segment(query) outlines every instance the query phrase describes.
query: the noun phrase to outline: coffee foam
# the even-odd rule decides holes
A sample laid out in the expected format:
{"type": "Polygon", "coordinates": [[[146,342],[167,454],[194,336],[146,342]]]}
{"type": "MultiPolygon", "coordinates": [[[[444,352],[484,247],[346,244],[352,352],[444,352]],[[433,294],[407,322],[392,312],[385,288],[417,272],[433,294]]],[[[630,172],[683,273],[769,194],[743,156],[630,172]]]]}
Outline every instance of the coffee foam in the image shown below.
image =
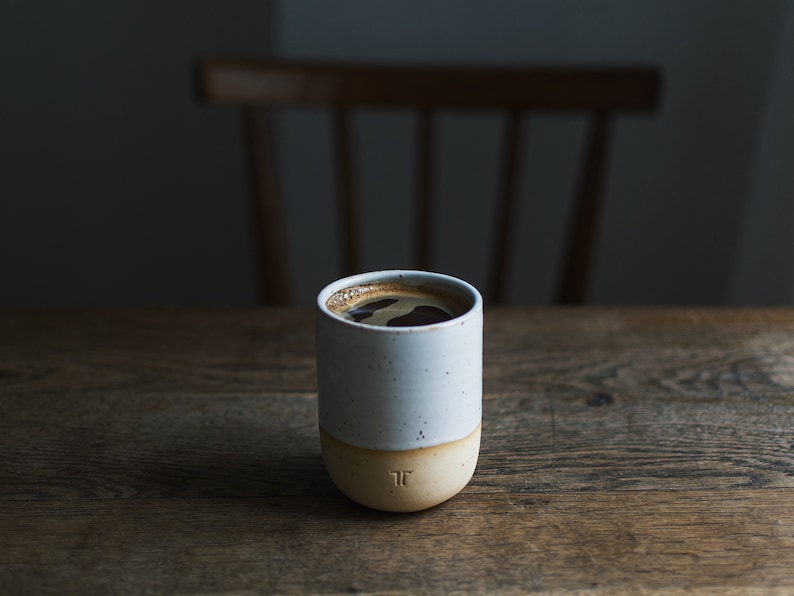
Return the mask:
{"type": "Polygon", "coordinates": [[[437,305],[449,310],[454,317],[460,316],[469,310],[472,305],[469,299],[460,294],[433,286],[412,284],[408,282],[384,281],[357,285],[342,289],[332,294],[325,302],[326,307],[333,313],[341,316],[346,312],[362,304],[377,300],[391,297],[408,296],[426,299],[431,305],[437,305]]]}

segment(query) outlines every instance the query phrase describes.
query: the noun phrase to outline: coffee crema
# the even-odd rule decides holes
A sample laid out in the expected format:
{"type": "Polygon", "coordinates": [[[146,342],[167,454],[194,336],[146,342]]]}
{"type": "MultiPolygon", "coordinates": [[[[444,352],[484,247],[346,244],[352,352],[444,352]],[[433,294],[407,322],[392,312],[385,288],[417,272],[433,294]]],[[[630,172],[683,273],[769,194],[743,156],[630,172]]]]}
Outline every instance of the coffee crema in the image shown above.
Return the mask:
{"type": "Polygon", "coordinates": [[[427,286],[389,281],[352,286],[336,292],[327,299],[326,305],[330,311],[344,319],[376,326],[400,327],[430,325],[450,320],[466,312],[469,307],[461,298],[449,294],[440,289],[427,286]]]}

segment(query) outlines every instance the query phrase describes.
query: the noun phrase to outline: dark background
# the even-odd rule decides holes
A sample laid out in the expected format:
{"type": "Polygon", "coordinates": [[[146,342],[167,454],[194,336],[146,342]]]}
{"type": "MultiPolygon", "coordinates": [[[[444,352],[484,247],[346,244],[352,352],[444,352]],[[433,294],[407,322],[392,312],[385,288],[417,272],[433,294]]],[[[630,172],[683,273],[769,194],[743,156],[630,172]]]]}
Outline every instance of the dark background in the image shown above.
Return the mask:
{"type": "MultiPolygon", "coordinates": [[[[790,304],[794,297],[794,4],[781,1],[589,1],[365,2],[282,1],[61,3],[4,2],[0,17],[0,304],[252,304],[255,298],[245,182],[237,115],[229,109],[200,106],[194,97],[190,69],[196,57],[209,53],[361,60],[499,64],[552,63],[639,63],[659,65],[666,77],[660,114],[622,118],[616,127],[593,297],[596,303],[651,304],[790,304]]],[[[519,281],[512,290],[513,302],[548,302],[583,121],[579,118],[539,117],[526,122],[529,139],[520,242],[519,281]]],[[[486,235],[501,121],[496,117],[455,114],[441,120],[442,203],[446,224],[439,269],[482,283],[485,261],[475,242],[486,235]],[[462,230],[467,241],[452,241],[452,234],[462,230]]],[[[300,301],[309,304],[318,288],[339,275],[333,242],[326,114],[315,111],[280,115],[277,132],[286,152],[283,166],[300,301]]],[[[411,192],[410,117],[400,113],[365,113],[357,120],[365,174],[361,182],[366,196],[385,198],[385,206],[368,208],[368,268],[409,266],[405,237],[410,216],[398,205],[411,192]]]]}

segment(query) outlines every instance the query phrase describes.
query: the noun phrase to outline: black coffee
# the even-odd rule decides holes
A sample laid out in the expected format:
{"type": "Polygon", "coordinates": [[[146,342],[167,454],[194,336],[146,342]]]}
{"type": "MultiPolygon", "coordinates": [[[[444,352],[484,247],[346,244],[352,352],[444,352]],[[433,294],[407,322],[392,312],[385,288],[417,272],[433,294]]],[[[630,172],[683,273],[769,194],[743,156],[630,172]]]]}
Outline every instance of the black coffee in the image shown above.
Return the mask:
{"type": "Polygon", "coordinates": [[[344,289],[332,295],[326,302],[329,310],[342,317],[351,320],[372,325],[396,327],[431,325],[449,320],[466,312],[468,306],[460,299],[429,287],[391,282],[376,282],[344,289]]]}

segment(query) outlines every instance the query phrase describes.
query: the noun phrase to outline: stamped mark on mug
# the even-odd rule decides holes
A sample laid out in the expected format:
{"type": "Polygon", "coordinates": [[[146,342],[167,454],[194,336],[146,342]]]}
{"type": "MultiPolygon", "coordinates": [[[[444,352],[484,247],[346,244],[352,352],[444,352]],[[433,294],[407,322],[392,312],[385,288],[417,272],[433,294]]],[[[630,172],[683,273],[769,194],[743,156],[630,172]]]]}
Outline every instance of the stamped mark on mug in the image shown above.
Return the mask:
{"type": "Polygon", "coordinates": [[[391,471],[390,469],[390,475],[392,475],[394,482],[394,486],[406,487],[407,478],[414,470],[399,470],[391,471]]]}

